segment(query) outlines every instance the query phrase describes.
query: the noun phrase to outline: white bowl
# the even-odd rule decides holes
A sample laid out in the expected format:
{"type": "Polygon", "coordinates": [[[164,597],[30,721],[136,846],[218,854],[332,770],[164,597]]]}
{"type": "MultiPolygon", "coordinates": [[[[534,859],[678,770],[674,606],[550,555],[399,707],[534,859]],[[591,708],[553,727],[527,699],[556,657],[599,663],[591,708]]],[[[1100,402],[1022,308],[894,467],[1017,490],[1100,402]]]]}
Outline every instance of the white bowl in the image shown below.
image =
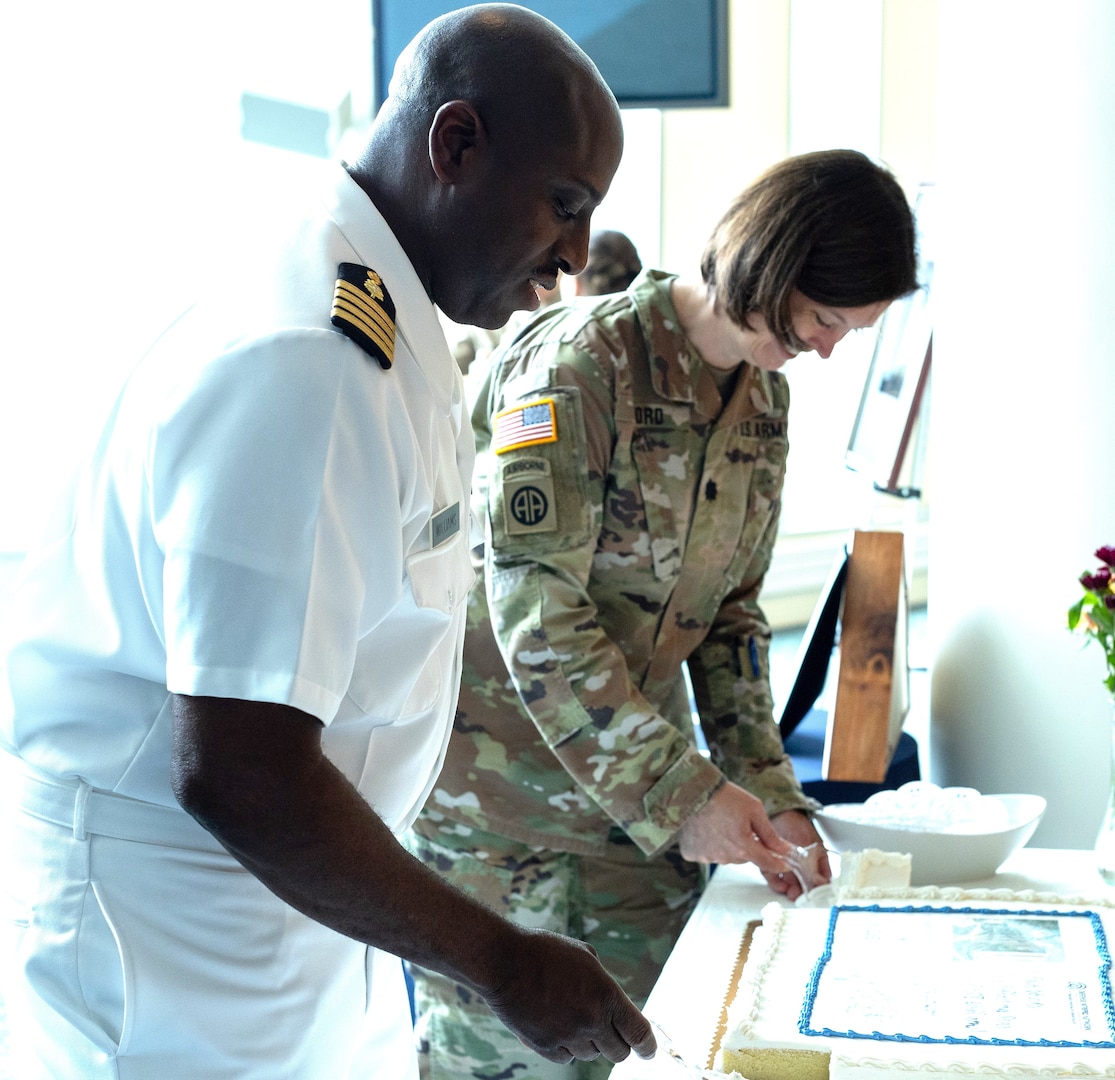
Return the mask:
{"type": "Polygon", "coordinates": [[[826,845],[838,851],[858,851],[870,848],[911,854],[911,886],[955,884],[992,876],[1012,853],[1028,841],[1037,827],[1046,808],[1046,801],[1041,795],[1003,794],[990,797],[1000,801],[1006,809],[1008,825],[1000,830],[981,833],[959,833],[933,832],[852,820],[856,804],[840,804],[824,808],[813,815],[826,845]]]}

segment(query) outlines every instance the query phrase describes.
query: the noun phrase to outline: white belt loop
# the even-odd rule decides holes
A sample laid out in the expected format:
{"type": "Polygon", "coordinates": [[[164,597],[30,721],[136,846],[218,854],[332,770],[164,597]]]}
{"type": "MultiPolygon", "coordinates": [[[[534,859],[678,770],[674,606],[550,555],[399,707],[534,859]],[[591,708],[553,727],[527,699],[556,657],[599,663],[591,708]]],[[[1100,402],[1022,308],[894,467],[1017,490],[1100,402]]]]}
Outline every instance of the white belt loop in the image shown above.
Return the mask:
{"type": "Polygon", "coordinates": [[[95,836],[106,836],[118,839],[205,852],[227,856],[227,851],[216,838],[180,808],[150,803],[95,788],[84,780],[47,776],[21,760],[12,758],[15,767],[9,772],[4,771],[8,756],[0,749],[0,775],[11,780],[10,785],[0,783],[0,795],[13,798],[13,805],[34,817],[66,829],[81,843],[95,836]]]}
{"type": "Polygon", "coordinates": [[[83,780],[79,780],[74,805],[73,830],[75,839],[79,841],[85,841],[87,837],[86,828],[86,809],[90,793],[92,789],[90,785],[83,780]]]}

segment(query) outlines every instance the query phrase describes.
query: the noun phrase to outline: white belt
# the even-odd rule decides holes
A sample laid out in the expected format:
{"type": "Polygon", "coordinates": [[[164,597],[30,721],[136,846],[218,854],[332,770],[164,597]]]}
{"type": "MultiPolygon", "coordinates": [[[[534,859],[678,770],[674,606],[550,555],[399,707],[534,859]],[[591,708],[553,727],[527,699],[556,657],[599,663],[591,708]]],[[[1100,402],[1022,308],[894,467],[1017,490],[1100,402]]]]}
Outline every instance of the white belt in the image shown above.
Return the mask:
{"type": "Polygon", "coordinates": [[[183,811],[95,789],[83,780],[53,778],[40,773],[18,759],[10,758],[5,772],[15,804],[34,817],[70,829],[77,840],[84,841],[91,834],[150,844],[227,854],[226,850],[215,837],[183,811]]]}

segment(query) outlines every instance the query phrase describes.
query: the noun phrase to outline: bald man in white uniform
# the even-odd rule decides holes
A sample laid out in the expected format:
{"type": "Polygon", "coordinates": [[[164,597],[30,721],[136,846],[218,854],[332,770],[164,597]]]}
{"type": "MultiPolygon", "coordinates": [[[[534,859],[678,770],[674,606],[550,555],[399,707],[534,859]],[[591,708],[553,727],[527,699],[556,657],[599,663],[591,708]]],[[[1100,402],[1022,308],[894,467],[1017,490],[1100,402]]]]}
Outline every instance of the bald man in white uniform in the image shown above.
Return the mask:
{"type": "Polygon", "coordinates": [[[649,1026],[590,953],[574,941],[515,928],[429,874],[394,839],[414,818],[439,768],[456,701],[464,600],[470,583],[467,510],[472,451],[459,375],[436,320],[435,303],[452,319],[493,328],[586,258],[589,221],[618,164],[622,138],[616,103],[587,57],[549,22],[519,7],[497,4],[465,9],[432,23],[403,56],[364,153],[327,181],[322,201],[294,221],[267,223],[273,240],[216,252],[206,294],[158,340],[127,381],[45,544],[31,555],[13,602],[7,673],[13,707],[0,718],[13,811],[5,814],[5,931],[17,960],[3,986],[20,1080],[315,1080],[416,1074],[399,955],[470,984],[524,1042],[554,1061],[654,1052],[649,1026]]]}

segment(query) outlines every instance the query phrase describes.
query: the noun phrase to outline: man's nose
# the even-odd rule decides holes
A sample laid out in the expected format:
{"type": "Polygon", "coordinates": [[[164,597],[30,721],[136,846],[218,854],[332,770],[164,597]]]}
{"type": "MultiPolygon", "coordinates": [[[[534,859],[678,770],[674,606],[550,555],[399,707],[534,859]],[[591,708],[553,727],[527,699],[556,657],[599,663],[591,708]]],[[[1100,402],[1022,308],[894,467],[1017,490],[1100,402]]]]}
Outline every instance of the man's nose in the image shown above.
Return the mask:
{"type": "Polygon", "coordinates": [[[574,276],[582,272],[587,264],[590,235],[590,224],[588,220],[583,221],[578,218],[571,221],[567,230],[564,230],[557,248],[557,259],[560,269],[565,273],[574,276]]]}

